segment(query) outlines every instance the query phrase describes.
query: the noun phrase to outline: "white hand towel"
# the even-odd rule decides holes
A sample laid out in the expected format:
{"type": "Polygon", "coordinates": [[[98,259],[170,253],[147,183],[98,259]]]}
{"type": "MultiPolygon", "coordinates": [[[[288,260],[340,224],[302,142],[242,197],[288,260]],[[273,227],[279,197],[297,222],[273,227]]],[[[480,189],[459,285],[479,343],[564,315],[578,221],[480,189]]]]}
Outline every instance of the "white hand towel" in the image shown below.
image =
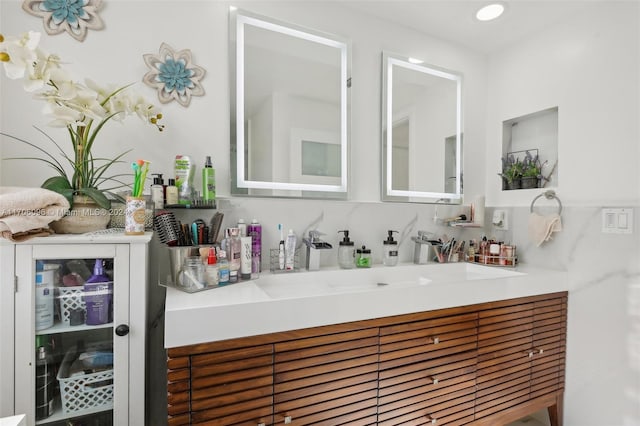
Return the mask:
{"type": "Polygon", "coordinates": [[[69,203],[65,197],[55,192],[41,188],[5,187],[0,187],[0,236],[14,241],[26,239],[25,237],[48,234],[48,224],[53,221],[62,218],[69,208],[69,203]]]}
{"type": "Polygon", "coordinates": [[[553,235],[552,234],[556,232],[560,232],[562,229],[561,219],[559,214],[553,214],[544,216],[534,212],[530,214],[528,226],[528,232],[530,240],[535,243],[538,247],[543,243],[552,239],[553,235]]]}

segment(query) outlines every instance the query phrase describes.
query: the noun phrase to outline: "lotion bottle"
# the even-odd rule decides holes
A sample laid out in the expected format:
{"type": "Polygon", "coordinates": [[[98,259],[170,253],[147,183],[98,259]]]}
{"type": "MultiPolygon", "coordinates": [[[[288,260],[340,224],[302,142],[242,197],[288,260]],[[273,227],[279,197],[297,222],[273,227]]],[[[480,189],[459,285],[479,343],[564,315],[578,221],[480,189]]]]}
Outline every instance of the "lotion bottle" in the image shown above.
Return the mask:
{"type": "Polygon", "coordinates": [[[161,174],[154,174],[153,183],[150,187],[151,194],[151,198],[154,206],[154,209],[159,210],[164,208],[164,182],[161,174]]]}
{"type": "Polygon", "coordinates": [[[388,235],[387,239],[383,241],[383,264],[386,266],[395,266],[398,261],[398,246],[397,241],[395,241],[393,237],[393,233],[399,231],[388,230],[388,235]]]}
{"type": "Polygon", "coordinates": [[[344,236],[342,240],[339,244],[338,255],[338,263],[341,269],[351,269],[355,267],[355,259],[354,242],[349,239],[349,230],[342,230],[337,233],[343,232],[344,236]]]}
{"type": "Polygon", "coordinates": [[[168,181],[168,185],[166,189],[166,204],[169,205],[177,205],[179,202],[178,189],[175,183],[175,179],[169,178],[168,181]]]}

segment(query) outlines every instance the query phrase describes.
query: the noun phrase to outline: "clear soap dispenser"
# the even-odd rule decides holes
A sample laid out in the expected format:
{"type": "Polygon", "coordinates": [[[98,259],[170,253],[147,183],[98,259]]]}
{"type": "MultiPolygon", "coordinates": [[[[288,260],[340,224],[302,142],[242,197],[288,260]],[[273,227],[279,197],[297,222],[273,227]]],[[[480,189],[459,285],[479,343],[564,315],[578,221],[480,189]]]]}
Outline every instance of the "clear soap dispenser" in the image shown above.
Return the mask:
{"type": "Polygon", "coordinates": [[[393,237],[393,233],[399,231],[388,230],[388,235],[387,239],[383,241],[383,264],[386,266],[395,266],[398,261],[398,246],[397,242],[393,237]]]}
{"type": "Polygon", "coordinates": [[[349,239],[349,230],[343,230],[337,232],[339,233],[343,232],[344,236],[342,240],[339,244],[338,255],[338,262],[340,267],[344,269],[351,269],[355,267],[355,259],[354,242],[349,239]]]}

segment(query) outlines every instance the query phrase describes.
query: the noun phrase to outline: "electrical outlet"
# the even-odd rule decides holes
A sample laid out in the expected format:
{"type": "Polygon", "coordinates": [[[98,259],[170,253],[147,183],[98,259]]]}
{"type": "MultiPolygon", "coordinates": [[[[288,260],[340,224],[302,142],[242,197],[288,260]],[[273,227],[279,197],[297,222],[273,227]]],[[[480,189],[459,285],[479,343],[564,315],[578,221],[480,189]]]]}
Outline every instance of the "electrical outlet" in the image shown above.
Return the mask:
{"type": "Polygon", "coordinates": [[[492,222],[493,226],[499,229],[504,230],[509,230],[509,218],[507,210],[495,210],[493,214],[492,222]]]}

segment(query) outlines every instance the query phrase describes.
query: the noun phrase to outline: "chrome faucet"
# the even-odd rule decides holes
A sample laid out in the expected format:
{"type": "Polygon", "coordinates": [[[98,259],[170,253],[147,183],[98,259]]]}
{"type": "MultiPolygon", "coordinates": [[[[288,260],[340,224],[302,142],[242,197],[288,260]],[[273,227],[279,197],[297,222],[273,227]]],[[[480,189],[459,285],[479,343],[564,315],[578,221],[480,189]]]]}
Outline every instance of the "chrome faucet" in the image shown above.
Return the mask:
{"type": "Polygon", "coordinates": [[[302,239],[307,247],[306,254],[306,270],[312,271],[319,270],[320,266],[320,250],[332,248],[331,244],[320,240],[320,235],[325,235],[317,230],[309,231],[309,236],[302,239]]]}
{"type": "Polygon", "coordinates": [[[432,233],[425,231],[418,231],[418,235],[416,238],[415,236],[411,238],[415,243],[414,256],[413,260],[415,264],[425,264],[429,262],[429,259],[432,255],[432,251],[431,247],[435,241],[432,233]]]}

